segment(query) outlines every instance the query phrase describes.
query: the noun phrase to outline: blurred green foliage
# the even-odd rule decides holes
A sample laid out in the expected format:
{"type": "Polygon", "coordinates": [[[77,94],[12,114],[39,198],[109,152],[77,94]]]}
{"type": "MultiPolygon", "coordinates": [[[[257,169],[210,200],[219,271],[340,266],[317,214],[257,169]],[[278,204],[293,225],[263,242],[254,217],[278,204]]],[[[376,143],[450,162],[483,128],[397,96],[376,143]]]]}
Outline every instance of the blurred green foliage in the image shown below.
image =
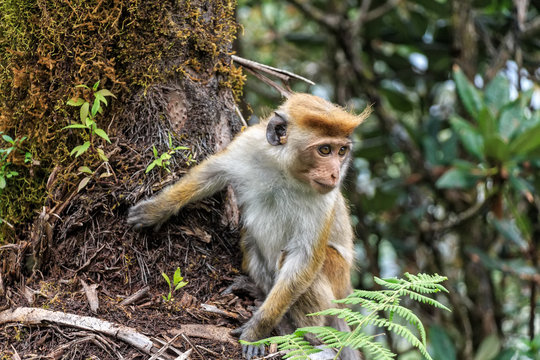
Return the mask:
{"type": "MultiPolygon", "coordinates": [[[[244,28],[235,49],[241,56],[297,73],[316,82],[315,86],[299,83],[292,84],[293,90],[311,92],[359,112],[368,104],[373,104],[374,113],[355,133],[355,160],[345,183],[358,236],[356,288],[374,289],[373,276],[396,276],[408,271],[445,274],[449,279],[449,295],[441,295],[441,301],[453,309],[452,315],[436,313],[420,308],[430,320],[429,330],[430,352],[434,359],[538,359],[538,340],[540,332],[540,221],[539,217],[540,121],[540,29],[538,1],[407,0],[314,0],[260,1],[240,0],[237,12],[238,21],[244,28]]],[[[244,92],[246,101],[260,116],[280,102],[279,93],[249,76],[244,92]]],[[[387,333],[384,340],[402,359],[420,359],[420,354],[387,333]]]]}

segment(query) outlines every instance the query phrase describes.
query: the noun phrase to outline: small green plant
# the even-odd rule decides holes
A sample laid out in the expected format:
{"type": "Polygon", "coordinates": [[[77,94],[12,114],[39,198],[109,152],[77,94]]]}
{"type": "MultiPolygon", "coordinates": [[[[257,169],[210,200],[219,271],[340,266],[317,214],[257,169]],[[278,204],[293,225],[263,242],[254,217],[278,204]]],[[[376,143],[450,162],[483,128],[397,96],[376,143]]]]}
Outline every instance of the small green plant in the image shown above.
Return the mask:
{"type": "MultiPolygon", "coordinates": [[[[180,150],[189,150],[189,148],[184,146],[179,146],[173,147],[171,134],[169,132],[168,137],[168,144],[169,150],[159,155],[157,150],[155,146],[153,146],[153,153],[155,158],[147,167],[145,173],[150,172],[154,167],[158,166],[164,168],[168,173],[171,170],[167,167],[170,165],[170,160],[175,153],[180,150]]],[[[194,162],[192,158],[192,154],[189,152],[187,161],[188,165],[194,162]]]]}
{"type": "Polygon", "coordinates": [[[98,89],[100,81],[97,81],[91,89],[85,85],[77,85],[76,88],[84,88],[90,90],[92,90],[94,99],[91,109],[89,102],[77,97],[70,99],[66,104],[70,106],[80,107],[80,123],[71,124],[62,129],[82,129],[88,132],[90,140],[73,148],[70,155],[75,155],[77,157],[84,153],[90,148],[97,153],[102,161],[107,162],[108,160],[103,150],[94,146],[96,135],[110,143],[111,142],[106,132],[102,129],[98,128],[95,119],[98,113],[102,115],[103,111],[102,104],[108,105],[106,97],[110,96],[115,97],[108,89],[98,89]]]}
{"type": "Polygon", "coordinates": [[[344,347],[359,349],[373,358],[379,360],[391,360],[397,355],[384,347],[382,343],[375,340],[376,335],[369,335],[362,331],[368,326],[384,328],[402,337],[419,350],[424,357],[431,360],[426,348],[426,333],[423,325],[418,317],[410,310],[400,304],[405,297],[449,311],[449,309],[439,302],[424,295],[443,291],[448,292],[440,283],[448,278],[437,275],[429,275],[425,274],[413,275],[405,273],[406,279],[382,279],[375,277],[375,283],[387,289],[376,291],[356,290],[345,299],[334,301],[343,304],[357,304],[367,311],[367,315],[347,308],[333,308],[314,313],[309,316],[336,316],[342,319],[355,330],[348,332],[340,331],[330,327],[311,327],[299,328],[292,334],[267,338],[253,343],[240,342],[257,346],[276,343],[279,350],[288,351],[284,358],[297,360],[304,359],[309,359],[309,355],[320,351],[303,338],[306,333],[314,334],[323,344],[327,348],[337,349],[336,360],[344,347]],[[414,334],[409,327],[401,324],[404,320],[418,330],[419,337],[414,334]]]}
{"type": "Polygon", "coordinates": [[[171,300],[174,292],[183,287],[189,283],[187,281],[183,281],[184,279],[181,275],[181,271],[179,267],[178,267],[175,272],[173,277],[173,281],[171,284],[171,280],[165,272],[162,272],[162,275],[167,283],[169,287],[169,291],[167,295],[162,295],[163,299],[167,302],[171,300]]]}
{"type": "MultiPolygon", "coordinates": [[[[0,148],[0,190],[3,190],[7,185],[7,179],[20,175],[17,171],[11,169],[13,163],[9,160],[10,155],[16,151],[23,152],[21,149],[21,144],[27,139],[24,135],[23,137],[14,139],[8,135],[4,134],[0,132],[2,139],[10,145],[5,148],[0,148]]],[[[32,157],[30,153],[26,151],[24,161],[26,163],[30,162],[32,157]]]]}

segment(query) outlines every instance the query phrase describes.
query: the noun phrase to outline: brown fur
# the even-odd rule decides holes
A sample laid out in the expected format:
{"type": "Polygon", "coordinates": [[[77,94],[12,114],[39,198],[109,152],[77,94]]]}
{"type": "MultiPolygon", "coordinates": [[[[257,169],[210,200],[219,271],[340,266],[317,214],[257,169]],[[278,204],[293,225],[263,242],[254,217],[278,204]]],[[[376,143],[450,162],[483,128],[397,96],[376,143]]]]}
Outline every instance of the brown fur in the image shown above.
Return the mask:
{"type": "Polygon", "coordinates": [[[326,276],[332,288],[332,291],[336,299],[340,299],[346,297],[350,292],[350,266],[340,254],[337,250],[328,246],[326,248],[326,256],[322,271],[326,276]]]}
{"type": "Polygon", "coordinates": [[[333,136],[347,137],[351,135],[354,129],[368,117],[371,112],[371,107],[367,107],[360,115],[355,115],[325,100],[315,96],[307,94],[293,93],[283,106],[286,108],[289,115],[289,120],[302,128],[306,128],[314,131],[318,134],[324,136],[333,136]]]}

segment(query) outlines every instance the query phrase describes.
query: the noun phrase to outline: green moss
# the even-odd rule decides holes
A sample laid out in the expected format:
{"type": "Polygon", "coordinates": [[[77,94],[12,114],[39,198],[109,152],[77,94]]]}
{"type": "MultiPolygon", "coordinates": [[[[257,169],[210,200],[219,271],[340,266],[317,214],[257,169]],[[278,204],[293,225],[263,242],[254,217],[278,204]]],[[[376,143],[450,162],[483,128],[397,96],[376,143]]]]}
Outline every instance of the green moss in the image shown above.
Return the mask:
{"type": "Polygon", "coordinates": [[[51,0],[2,0],[0,4],[0,130],[13,137],[26,135],[28,150],[34,155],[34,163],[16,165],[20,176],[9,181],[7,188],[0,193],[0,218],[5,221],[0,227],[0,242],[11,241],[15,232],[5,222],[12,223],[18,233],[22,231],[30,219],[46,204],[51,209],[62,196],[52,192],[67,194],[75,190],[79,180],[74,170],[81,165],[92,167],[100,162],[96,157],[86,156],[74,159],[68,153],[80,140],[72,132],[61,129],[77,118],[76,110],[66,106],[65,102],[74,95],[87,96],[82,89],[73,89],[78,84],[93,84],[96,80],[101,80],[101,87],[111,90],[117,97],[113,109],[107,109],[104,115],[98,118],[101,127],[106,128],[112,123],[110,134],[116,132],[111,118],[129,110],[128,101],[132,94],[179,74],[204,83],[213,76],[218,76],[220,85],[232,88],[236,96],[241,93],[243,77],[240,71],[230,65],[229,54],[237,29],[234,16],[235,0],[200,1],[67,0],[62,2],[51,0]],[[52,186],[49,175],[56,170],[52,186]]]}

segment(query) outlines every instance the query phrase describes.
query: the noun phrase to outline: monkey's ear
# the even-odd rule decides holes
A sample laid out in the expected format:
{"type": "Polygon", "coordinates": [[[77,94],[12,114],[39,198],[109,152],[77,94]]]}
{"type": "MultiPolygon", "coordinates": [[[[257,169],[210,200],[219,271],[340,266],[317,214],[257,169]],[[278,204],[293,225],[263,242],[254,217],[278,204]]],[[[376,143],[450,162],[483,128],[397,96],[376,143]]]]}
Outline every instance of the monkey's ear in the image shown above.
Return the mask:
{"type": "Polygon", "coordinates": [[[266,131],[266,136],[267,140],[271,145],[275,146],[285,144],[287,140],[287,122],[285,114],[279,112],[275,112],[274,116],[269,120],[266,131]]]}

